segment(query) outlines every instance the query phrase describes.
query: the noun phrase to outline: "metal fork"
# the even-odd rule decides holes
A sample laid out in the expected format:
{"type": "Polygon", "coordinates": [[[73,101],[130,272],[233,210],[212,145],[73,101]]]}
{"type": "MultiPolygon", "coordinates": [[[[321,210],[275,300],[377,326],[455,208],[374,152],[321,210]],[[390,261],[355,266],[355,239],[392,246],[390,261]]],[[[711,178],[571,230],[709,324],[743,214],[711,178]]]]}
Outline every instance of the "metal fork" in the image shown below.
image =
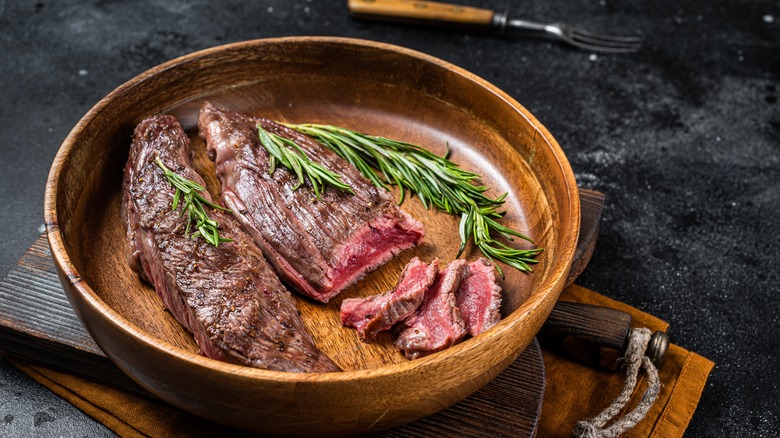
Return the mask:
{"type": "Polygon", "coordinates": [[[470,29],[493,29],[503,33],[511,29],[541,33],[551,35],[564,42],[581,49],[604,53],[630,53],[638,51],[642,47],[643,38],[631,36],[613,36],[594,33],[575,28],[563,23],[542,24],[520,19],[510,18],[508,12],[498,12],[487,9],[436,2],[416,0],[348,0],[348,7],[353,17],[390,21],[431,24],[470,29]]]}
{"type": "Polygon", "coordinates": [[[542,32],[557,38],[564,42],[581,49],[604,53],[633,53],[641,49],[644,38],[631,36],[615,36],[595,33],[576,28],[564,23],[557,23],[543,24],[520,19],[509,18],[507,13],[495,13],[493,19],[495,24],[503,33],[507,28],[535,32],[542,32]]]}

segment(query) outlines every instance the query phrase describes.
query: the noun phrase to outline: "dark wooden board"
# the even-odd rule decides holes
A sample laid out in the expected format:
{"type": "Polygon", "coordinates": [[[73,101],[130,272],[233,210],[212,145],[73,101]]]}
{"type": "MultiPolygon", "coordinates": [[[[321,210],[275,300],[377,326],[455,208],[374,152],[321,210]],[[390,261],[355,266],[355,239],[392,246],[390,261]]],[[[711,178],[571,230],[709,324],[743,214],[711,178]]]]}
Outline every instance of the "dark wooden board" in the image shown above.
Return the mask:
{"type": "MultiPolygon", "coordinates": [[[[144,397],[154,397],[121,372],[101,351],[83,327],[70,306],[58,280],[45,236],[43,234],[28,250],[14,268],[0,283],[0,350],[6,354],[72,374],[144,397]]],[[[535,340],[521,356],[493,381],[476,393],[457,404],[436,414],[410,424],[376,434],[376,436],[510,436],[534,436],[542,401],[545,377],[541,351],[535,340]]],[[[581,190],[583,212],[578,255],[569,278],[570,283],[584,269],[595,245],[604,196],[595,191],[581,190]]]]}

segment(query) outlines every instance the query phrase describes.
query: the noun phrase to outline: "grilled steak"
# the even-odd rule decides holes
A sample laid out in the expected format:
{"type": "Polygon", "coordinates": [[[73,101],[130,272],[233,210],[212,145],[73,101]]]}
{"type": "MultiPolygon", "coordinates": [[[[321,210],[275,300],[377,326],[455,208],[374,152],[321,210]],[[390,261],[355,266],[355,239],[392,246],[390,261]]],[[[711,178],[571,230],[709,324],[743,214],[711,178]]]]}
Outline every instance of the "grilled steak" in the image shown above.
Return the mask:
{"type": "Polygon", "coordinates": [[[356,328],[362,340],[373,337],[380,331],[387,330],[397,323],[405,319],[416,311],[421,304],[425,293],[433,282],[438,271],[438,259],[429,264],[424,263],[415,257],[406,265],[395,288],[385,293],[368,297],[347,299],[342,302],[340,316],[343,325],[356,328]]]}
{"type": "Polygon", "coordinates": [[[444,270],[439,272],[433,285],[426,291],[423,302],[416,312],[406,319],[399,327],[399,334],[395,343],[396,347],[403,352],[408,359],[414,359],[446,348],[457,343],[464,338],[467,333],[460,311],[456,305],[455,293],[464,277],[468,274],[468,265],[463,259],[456,259],[444,270]]]}
{"type": "Polygon", "coordinates": [[[209,154],[215,161],[217,173],[222,185],[222,200],[262,250],[281,278],[298,291],[321,302],[326,302],[370,271],[384,264],[396,254],[419,243],[424,235],[421,223],[399,209],[388,192],[377,188],[346,161],[311,138],[266,119],[224,110],[206,101],[201,109],[199,117],[199,132],[206,140],[209,154]],[[329,170],[339,173],[355,193],[351,194],[329,186],[321,195],[321,200],[316,200],[308,183],[294,191],[297,179],[293,173],[279,166],[270,174],[269,155],[259,141],[257,129],[258,123],[267,131],[296,142],[309,157],[329,170]]]}
{"type": "Polygon", "coordinates": [[[340,371],[337,365],[316,347],[312,338],[306,331],[291,295],[282,285],[265,260],[261,252],[229,214],[214,209],[208,214],[221,225],[220,235],[233,240],[215,247],[199,237],[185,236],[186,216],[181,218],[180,211],[171,211],[174,190],[154,161],[157,156],[173,172],[203,185],[203,179],[189,166],[189,140],[176,119],[170,116],[154,116],[141,122],[135,130],[129,158],[124,171],[122,216],[127,228],[128,260],[132,268],[153,285],[163,302],[179,322],[193,334],[204,355],[219,360],[266,369],[294,372],[319,372],[340,371]]]}
{"type": "Polygon", "coordinates": [[[501,318],[500,312],[501,302],[501,287],[496,283],[495,267],[484,258],[468,264],[469,275],[461,281],[460,286],[456,294],[456,301],[470,335],[475,336],[494,326],[501,318]]]}

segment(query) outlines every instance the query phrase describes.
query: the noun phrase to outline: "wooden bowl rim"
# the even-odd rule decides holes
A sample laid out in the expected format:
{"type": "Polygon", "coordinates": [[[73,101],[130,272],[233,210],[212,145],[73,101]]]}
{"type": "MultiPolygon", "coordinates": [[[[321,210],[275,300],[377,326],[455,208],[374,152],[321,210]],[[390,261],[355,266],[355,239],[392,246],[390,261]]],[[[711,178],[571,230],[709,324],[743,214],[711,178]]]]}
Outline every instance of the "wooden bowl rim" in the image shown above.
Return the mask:
{"type": "Polygon", "coordinates": [[[67,136],[56,155],[46,183],[44,216],[48,240],[54,261],[71,285],[91,308],[126,334],[139,340],[147,346],[173,356],[193,366],[219,371],[238,378],[262,379],[294,383],[368,380],[385,375],[411,373],[420,368],[437,367],[457,357],[476,353],[482,345],[502,336],[512,336],[521,329],[525,319],[540,311],[549,312],[563,288],[576,246],[579,227],[580,207],[577,187],[573,172],[564,153],[552,135],[520,104],[498,88],[474,74],[441,59],[410,49],[391,44],[352,38],[320,36],[300,36],[250,40],[212,47],[179,57],[152,68],[136,76],[118,87],[92,107],[67,136]],[[104,302],[78,274],[65,248],[57,217],[57,186],[64,163],[84,129],[112,100],[153,77],[178,66],[228,50],[257,49],[269,44],[303,44],[324,43],[363,47],[377,50],[393,52],[441,67],[485,89],[500,99],[528,121],[550,146],[567,186],[568,199],[563,203],[570,212],[569,228],[561,231],[560,236],[568,236],[552,270],[526,302],[492,328],[479,336],[478,343],[468,340],[442,351],[411,361],[362,370],[325,373],[294,373],[261,369],[227,363],[196,354],[155,338],[132,323],[104,302]]]}

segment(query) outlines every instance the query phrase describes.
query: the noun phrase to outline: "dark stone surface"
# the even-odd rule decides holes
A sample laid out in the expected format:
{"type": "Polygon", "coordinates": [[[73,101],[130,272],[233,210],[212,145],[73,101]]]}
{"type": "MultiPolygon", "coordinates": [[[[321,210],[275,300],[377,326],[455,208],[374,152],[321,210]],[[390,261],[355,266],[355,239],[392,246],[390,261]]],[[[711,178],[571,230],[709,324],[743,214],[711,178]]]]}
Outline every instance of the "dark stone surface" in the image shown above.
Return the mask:
{"type": "MultiPolygon", "coordinates": [[[[346,1],[142,1],[45,2],[0,0],[0,132],[3,138],[0,165],[0,230],[0,275],[5,275],[41,231],[44,181],[56,150],[71,128],[93,104],[123,82],[153,66],[189,52],[234,41],[286,35],[340,35],[382,41],[412,48],[445,59],[494,83],[527,107],[556,137],[567,154],[581,186],[604,191],[607,201],[600,243],[580,283],[670,321],[672,340],[717,362],[687,436],[777,436],[780,432],[780,352],[780,270],[780,103],[780,3],[772,0],[738,1],[610,1],[480,2],[486,6],[513,8],[529,18],[569,21],[590,29],[647,36],[646,50],[636,55],[608,56],[573,50],[556,43],[514,35],[510,38],[353,21],[347,16],[346,1]]],[[[111,436],[110,432],[0,360],[0,436],[111,436]]]]}

